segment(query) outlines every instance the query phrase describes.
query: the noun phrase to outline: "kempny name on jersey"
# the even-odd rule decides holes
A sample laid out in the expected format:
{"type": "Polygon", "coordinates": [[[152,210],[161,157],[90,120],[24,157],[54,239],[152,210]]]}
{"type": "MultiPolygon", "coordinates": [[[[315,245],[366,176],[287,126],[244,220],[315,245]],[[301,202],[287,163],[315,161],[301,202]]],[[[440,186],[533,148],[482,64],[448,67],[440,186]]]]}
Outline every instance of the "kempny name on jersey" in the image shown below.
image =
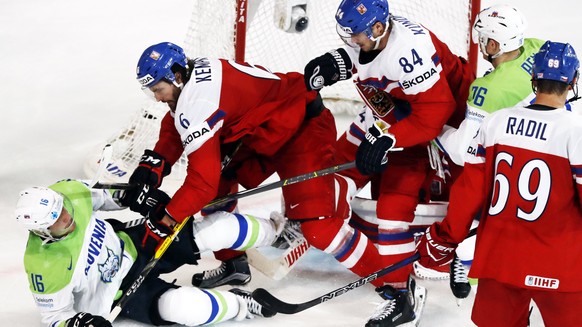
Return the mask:
{"type": "Polygon", "coordinates": [[[212,81],[211,76],[212,78],[212,72],[210,62],[207,58],[196,58],[194,61],[194,65],[193,74],[195,77],[195,82],[197,83],[204,82],[208,82],[212,81]]]}

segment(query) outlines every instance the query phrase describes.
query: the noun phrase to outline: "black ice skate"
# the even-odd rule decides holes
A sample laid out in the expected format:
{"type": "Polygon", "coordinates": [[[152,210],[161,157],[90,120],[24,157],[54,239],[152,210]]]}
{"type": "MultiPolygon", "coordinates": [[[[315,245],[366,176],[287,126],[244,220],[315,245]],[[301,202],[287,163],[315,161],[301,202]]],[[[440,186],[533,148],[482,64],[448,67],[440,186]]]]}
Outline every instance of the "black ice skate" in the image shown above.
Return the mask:
{"type": "Polygon", "coordinates": [[[244,285],[250,282],[251,278],[251,274],[246,254],[230,259],[221,263],[221,265],[217,268],[205,271],[201,273],[194,274],[192,278],[192,284],[197,287],[202,288],[213,288],[224,285],[244,285]]]}
{"type": "Polygon", "coordinates": [[[426,288],[418,286],[413,278],[409,277],[407,289],[398,290],[389,285],[386,285],[376,289],[379,294],[385,301],[380,303],[366,324],[365,327],[384,327],[407,326],[413,326],[417,325],[426,299],[426,288]]]}
{"type": "Polygon", "coordinates": [[[457,304],[460,305],[461,300],[468,297],[471,290],[471,286],[469,282],[467,270],[460,260],[456,254],[450,266],[450,287],[453,294],[457,299],[457,304]]]}
{"type": "Polygon", "coordinates": [[[248,309],[247,318],[252,318],[254,315],[268,318],[276,315],[276,312],[268,309],[264,307],[254,300],[251,295],[251,292],[235,288],[228,291],[233,293],[244,299],[248,309]],[[252,314],[249,316],[248,314],[252,314]]]}

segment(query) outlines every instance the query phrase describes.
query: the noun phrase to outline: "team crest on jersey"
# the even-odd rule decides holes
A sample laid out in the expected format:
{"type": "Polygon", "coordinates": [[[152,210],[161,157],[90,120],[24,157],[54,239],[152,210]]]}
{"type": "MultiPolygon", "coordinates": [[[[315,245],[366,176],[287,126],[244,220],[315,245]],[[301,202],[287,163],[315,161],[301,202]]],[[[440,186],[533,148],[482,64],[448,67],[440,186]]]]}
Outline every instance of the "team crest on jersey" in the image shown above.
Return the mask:
{"type": "Polygon", "coordinates": [[[113,277],[116,275],[120,268],[120,263],[119,256],[114,253],[111,249],[107,248],[108,256],[106,260],[103,264],[98,264],[98,268],[101,275],[101,280],[106,283],[111,282],[113,277]]]}
{"type": "Polygon", "coordinates": [[[390,112],[396,107],[390,95],[385,91],[374,86],[368,85],[356,84],[361,94],[364,98],[369,107],[374,111],[377,116],[382,117],[386,116],[390,112]]]}

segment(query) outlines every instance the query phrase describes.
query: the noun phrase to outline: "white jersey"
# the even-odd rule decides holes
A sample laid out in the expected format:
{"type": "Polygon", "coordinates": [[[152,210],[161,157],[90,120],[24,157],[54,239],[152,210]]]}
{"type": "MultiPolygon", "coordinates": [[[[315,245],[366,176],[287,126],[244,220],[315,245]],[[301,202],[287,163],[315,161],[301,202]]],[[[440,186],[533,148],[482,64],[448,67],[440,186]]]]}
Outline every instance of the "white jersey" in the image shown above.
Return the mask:
{"type": "MultiPolygon", "coordinates": [[[[345,49],[354,65],[353,72],[357,74],[356,87],[371,113],[366,116],[374,116],[374,120],[381,119],[390,126],[388,132],[395,135],[397,147],[407,147],[422,145],[436,137],[458,106],[464,107],[466,99],[457,95],[458,91],[469,85],[472,76],[464,62],[450,51],[446,45],[424,27],[403,17],[390,16],[390,31],[385,48],[380,51],[362,52],[360,48],[345,47],[345,49]]],[[[358,117],[357,127],[365,133],[370,122],[363,123],[358,117]]],[[[359,145],[360,136],[356,132],[350,142],[359,145]]]]}
{"type": "Polygon", "coordinates": [[[61,181],[49,187],[71,200],[73,206],[72,215],[76,225],[75,230],[63,239],[45,244],[37,235],[30,233],[25,254],[24,264],[30,285],[30,289],[41,314],[43,324],[47,326],[64,326],[65,321],[79,312],[89,312],[95,315],[107,316],[122,282],[135,260],[137,253],[134,245],[125,233],[116,234],[111,225],[104,220],[94,215],[95,210],[118,210],[122,209],[113,199],[108,190],[92,190],[79,181],[61,181]]]}

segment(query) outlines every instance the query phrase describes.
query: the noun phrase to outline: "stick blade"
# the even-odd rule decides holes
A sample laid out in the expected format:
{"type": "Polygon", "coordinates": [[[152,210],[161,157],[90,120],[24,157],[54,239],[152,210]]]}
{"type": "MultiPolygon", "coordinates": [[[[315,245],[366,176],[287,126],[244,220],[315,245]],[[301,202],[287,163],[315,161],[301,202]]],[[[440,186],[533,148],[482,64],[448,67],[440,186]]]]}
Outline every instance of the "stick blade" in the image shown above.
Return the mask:
{"type": "Polygon", "coordinates": [[[252,293],[252,297],[260,304],[264,307],[268,309],[279,313],[288,314],[293,314],[302,311],[307,308],[303,308],[298,304],[293,304],[284,302],[278,299],[270,293],[270,292],[263,288],[256,288],[252,293]]]}

